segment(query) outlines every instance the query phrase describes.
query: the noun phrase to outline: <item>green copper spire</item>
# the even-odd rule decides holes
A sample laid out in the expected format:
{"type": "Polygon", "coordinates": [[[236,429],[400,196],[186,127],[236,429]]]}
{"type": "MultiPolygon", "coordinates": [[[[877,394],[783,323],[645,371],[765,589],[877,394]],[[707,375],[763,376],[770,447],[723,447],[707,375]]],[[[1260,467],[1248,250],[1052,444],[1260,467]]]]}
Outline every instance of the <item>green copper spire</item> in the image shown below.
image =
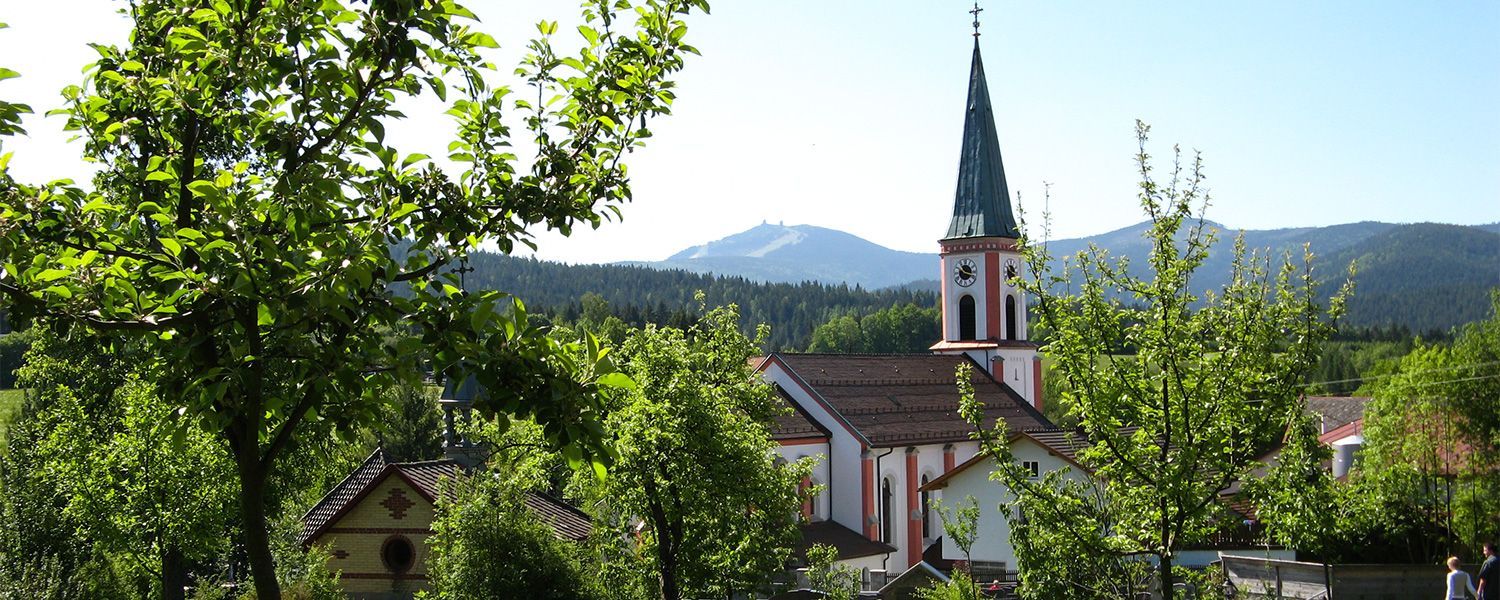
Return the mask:
{"type": "Polygon", "coordinates": [[[952,220],[945,239],[984,237],[1019,238],[1019,231],[1012,213],[996,130],[979,48],[976,37],[972,63],[957,185],[952,220]]]}

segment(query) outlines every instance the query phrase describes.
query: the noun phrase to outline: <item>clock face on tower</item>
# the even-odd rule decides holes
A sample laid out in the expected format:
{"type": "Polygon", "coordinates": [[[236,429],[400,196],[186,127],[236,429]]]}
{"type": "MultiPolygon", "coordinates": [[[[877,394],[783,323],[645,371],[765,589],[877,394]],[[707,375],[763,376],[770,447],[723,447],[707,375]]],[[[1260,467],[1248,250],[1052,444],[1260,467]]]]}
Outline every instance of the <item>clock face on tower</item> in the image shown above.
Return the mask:
{"type": "Polygon", "coordinates": [[[958,260],[955,266],[953,275],[955,283],[962,287],[967,287],[972,285],[977,279],[977,265],[972,259],[966,258],[958,260]]]}
{"type": "Polygon", "coordinates": [[[1018,261],[1014,258],[1007,258],[1004,263],[1004,271],[1006,279],[1012,279],[1018,276],[1018,261]]]}

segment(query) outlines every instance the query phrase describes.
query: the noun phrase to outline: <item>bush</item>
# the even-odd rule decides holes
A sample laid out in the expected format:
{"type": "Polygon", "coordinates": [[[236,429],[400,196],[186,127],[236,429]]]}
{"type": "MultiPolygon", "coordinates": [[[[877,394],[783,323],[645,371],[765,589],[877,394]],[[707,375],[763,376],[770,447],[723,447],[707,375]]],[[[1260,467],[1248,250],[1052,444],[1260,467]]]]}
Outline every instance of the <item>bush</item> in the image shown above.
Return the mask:
{"type": "Polygon", "coordinates": [[[448,483],[456,487],[453,501],[440,502],[433,528],[435,534],[427,541],[432,550],[428,562],[428,575],[436,597],[457,600],[480,599],[579,600],[601,597],[591,589],[577,558],[579,551],[558,538],[525,507],[523,489],[491,474],[484,474],[448,483]]]}

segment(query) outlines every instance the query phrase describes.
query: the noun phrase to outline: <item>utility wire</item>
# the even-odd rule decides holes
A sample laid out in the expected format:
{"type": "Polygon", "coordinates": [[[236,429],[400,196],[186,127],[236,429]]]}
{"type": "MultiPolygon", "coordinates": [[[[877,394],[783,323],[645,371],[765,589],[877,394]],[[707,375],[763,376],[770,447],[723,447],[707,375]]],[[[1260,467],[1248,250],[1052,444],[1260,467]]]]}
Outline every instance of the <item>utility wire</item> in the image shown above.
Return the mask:
{"type": "MultiPolygon", "coordinates": [[[[1484,363],[1468,364],[1413,372],[1402,372],[1339,380],[1305,383],[1299,387],[1308,387],[1316,385],[1321,385],[1342,383],[1363,382],[1406,375],[1414,376],[1462,369],[1477,368],[1500,365],[1500,361],[1492,361],[1484,363]]],[[[1450,380],[1431,382],[1433,384],[1472,380],[1468,379],[1450,380]]],[[[1500,375],[1492,375],[1479,378],[1488,378],[1500,375]]]]}

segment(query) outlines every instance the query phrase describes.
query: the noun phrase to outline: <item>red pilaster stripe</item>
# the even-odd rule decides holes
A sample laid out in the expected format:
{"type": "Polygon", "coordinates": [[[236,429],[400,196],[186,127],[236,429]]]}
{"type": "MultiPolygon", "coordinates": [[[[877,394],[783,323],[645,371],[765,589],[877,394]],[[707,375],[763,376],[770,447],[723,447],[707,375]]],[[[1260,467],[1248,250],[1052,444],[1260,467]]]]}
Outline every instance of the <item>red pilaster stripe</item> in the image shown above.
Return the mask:
{"type": "Polygon", "coordinates": [[[807,493],[811,486],[811,478],[806,476],[802,478],[799,490],[804,494],[802,509],[803,522],[811,522],[813,514],[813,497],[807,493]]]}
{"type": "Polygon", "coordinates": [[[906,566],[909,567],[922,560],[922,524],[920,520],[912,518],[914,514],[918,514],[918,506],[920,501],[918,491],[918,474],[917,451],[915,447],[909,447],[906,452],[906,506],[908,514],[904,515],[907,526],[907,559],[906,566]]]}
{"type": "Polygon", "coordinates": [[[1043,371],[1041,358],[1037,356],[1033,358],[1033,384],[1034,394],[1033,398],[1035,408],[1040,412],[1043,408],[1043,382],[1042,375],[1043,371]]]}
{"type": "Polygon", "coordinates": [[[945,474],[953,470],[955,463],[955,457],[954,446],[951,444],[946,444],[943,449],[943,471],[945,474]]]}
{"type": "Polygon", "coordinates": [[[862,458],[862,485],[863,513],[862,517],[865,533],[868,539],[875,540],[879,538],[878,529],[873,518],[875,509],[874,488],[874,468],[873,457],[866,451],[862,458]]]}
{"type": "Polygon", "coordinates": [[[985,252],[984,257],[984,266],[986,282],[986,297],[984,310],[986,315],[986,339],[1001,339],[1001,315],[1002,299],[1000,295],[1000,260],[998,252],[985,252]]]}
{"type": "Polygon", "coordinates": [[[949,287],[948,283],[950,275],[948,262],[946,258],[947,250],[945,246],[944,251],[944,257],[940,259],[940,272],[938,275],[938,280],[940,288],[940,307],[941,321],[940,340],[949,340],[949,303],[948,293],[949,287]]]}

